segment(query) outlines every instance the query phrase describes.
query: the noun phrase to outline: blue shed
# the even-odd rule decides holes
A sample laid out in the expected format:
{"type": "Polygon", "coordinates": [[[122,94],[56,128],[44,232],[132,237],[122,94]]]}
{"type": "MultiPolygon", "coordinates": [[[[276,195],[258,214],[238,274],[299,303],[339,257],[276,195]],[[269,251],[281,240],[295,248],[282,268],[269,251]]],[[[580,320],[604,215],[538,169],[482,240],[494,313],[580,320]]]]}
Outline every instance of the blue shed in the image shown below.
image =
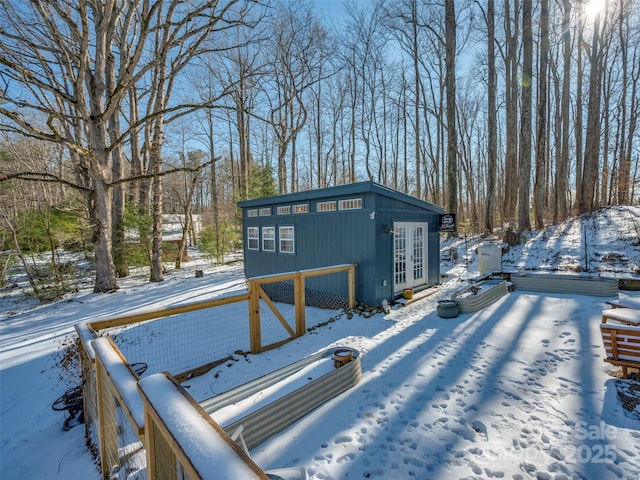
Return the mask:
{"type": "MultiPolygon", "coordinates": [[[[391,300],[401,295],[405,288],[419,289],[439,283],[439,217],[443,212],[443,208],[370,181],[356,183],[238,202],[243,214],[244,263],[246,276],[251,277],[345,264],[356,263],[355,292],[356,299],[369,305],[379,305],[383,299],[391,300]]],[[[337,294],[346,290],[334,281],[324,282],[319,278],[313,288],[337,294]]]]}

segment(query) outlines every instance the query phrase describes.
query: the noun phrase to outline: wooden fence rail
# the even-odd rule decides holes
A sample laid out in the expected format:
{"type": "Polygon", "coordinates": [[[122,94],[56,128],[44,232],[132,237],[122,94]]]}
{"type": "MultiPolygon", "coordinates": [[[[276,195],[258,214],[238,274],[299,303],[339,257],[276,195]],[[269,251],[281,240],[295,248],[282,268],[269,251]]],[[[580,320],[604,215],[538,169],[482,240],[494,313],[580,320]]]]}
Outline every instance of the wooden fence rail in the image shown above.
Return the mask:
{"type": "MultiPolygon", "coordinates": [[[[99,320],[85,320],[75,326],[82,347],[80,352],[82,376],[86,435],[89,448],[99,453],[102,469],[102,478],[109,479],[118,468],[131,468],[132,451],[116,437],[121,430],[114,422],[128,421],[127,429],[137,438],[127,440],[131,444],[144,441],[146,429],[142,427],[140,417],[140,406],[130,395],[133,384],[137,383],[138,377],[130,368],[127,360],[110,338],[99,338],[102,333],[114,328],[131,326],[141,323],[208,309],[217,309],[224,306],[242,302],[248,302],[249,341],[251,353],[255,354],[274,348],[306,333],[305,302],[305,280],[310,277],[346,272],[348,279],[347,303],[350,309],[355,305],[355,264],[349,264],[253,278],[248,279],[248,293],[218,298],[134,314],[99,320]],[[294,282],[295,330],[291,327],[278,308],[277,304],[269,298],[262,286],[283,281],[294,282]],[[262,340],[260,310],[261,300],[271,310],[286,332],[286,339],[265,346],[262,340]],[[131,372],[129,378],[125,371],[131,372]]],[[[204,373],[220,362],[214,361],[185,372],[170,372],[179,380],[204,373]]],[[[151,409],[146,415],[147,419],[153,418],[151,409]]]]}

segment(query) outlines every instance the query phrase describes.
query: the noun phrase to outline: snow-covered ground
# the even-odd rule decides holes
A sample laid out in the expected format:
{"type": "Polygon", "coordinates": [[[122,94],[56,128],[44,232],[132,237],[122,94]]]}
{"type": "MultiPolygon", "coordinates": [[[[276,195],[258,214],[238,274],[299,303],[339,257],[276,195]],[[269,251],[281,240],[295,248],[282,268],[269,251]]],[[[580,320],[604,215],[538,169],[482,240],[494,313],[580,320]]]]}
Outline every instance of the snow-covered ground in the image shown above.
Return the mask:
{"type": "MultiPolygon", "coordinates": [[[[216,369],[187,383],[194,398],[204,399],[321,350],[342,344],[360,350],[363,376],[360,384],[327,403],[251,452],[257,463],[265,469],[301,465],[311,479],[582,478],[592,479],[637,478],[640,470],[640,406],[633,413],[624,409],[618,395],[618,384],[637,385],[611,375],[616,369],[604,362],[599,325],[606,298],[515,291],[480,312],[443,320],[435,313],[437,302],[466,285],[477,273],[476,238],[461,238],[444,242],[442,270],[447,280],[431,295],[387,314],[339,319],[277,349],[258,355],[240,356],[232,367],[216,369]]],[[[182,271],[169,271],[163,284],[147,284],[145,271],[122,281],[119,292],[100,296],[83,290],[53,304],[38,305],[18,294],[18,289],[0,291],[0,436],[0,478],[18,480],[54,478],[100,479],[100,474],[84,444],[83,427],[62,432],[63,413],[51,411],[51,402],[67,388],[58,360],[76,321],[112,317],[245,290],[241,263],[215,268],[201,260],[188,263],[182,271]],[[204,278],[195,278],[195,268],[204,270],[204,278]]],[[[608,210],[534,234],[523,246],[512,247],[503,259],[504,270],[591,271],[589,275],[640,276],[640,207],[608,210]]],[[[640,299],[640,292],[621,291],[619,296],[640,299]]]]}

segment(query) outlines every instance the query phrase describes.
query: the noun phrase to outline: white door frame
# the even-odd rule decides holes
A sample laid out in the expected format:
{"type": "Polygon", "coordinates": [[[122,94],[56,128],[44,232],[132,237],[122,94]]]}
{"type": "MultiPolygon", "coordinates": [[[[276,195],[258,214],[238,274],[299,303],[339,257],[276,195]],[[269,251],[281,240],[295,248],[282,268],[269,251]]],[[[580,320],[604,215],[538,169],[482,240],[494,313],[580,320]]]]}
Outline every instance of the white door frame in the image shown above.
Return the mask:
{"type": "Polygon", "coordinates": [[[394,294],[401,293],[403,289],[419,287],[427,284],[427,248],[428,244],[427,240],[428,226],[428,222],[415,222],[404,221],[400,222],[394,222],[393,226],[394,236],[393,246],[394,270],[394,294]]]}

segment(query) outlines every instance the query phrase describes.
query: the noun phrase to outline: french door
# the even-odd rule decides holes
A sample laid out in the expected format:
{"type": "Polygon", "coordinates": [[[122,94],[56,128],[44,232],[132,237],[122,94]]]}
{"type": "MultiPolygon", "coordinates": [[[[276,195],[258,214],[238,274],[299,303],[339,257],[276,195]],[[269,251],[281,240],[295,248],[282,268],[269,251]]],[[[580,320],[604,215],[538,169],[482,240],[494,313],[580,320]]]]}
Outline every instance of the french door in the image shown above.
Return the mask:
{"type": "Polygon", "coordinates": [[[395,293],[399,293],[406,288],[414,288],[426,284],[427,280],[426,274],[427,230],[427,222],[395,222],[393,227],[394,235],[394,287],[395,293]]]}

